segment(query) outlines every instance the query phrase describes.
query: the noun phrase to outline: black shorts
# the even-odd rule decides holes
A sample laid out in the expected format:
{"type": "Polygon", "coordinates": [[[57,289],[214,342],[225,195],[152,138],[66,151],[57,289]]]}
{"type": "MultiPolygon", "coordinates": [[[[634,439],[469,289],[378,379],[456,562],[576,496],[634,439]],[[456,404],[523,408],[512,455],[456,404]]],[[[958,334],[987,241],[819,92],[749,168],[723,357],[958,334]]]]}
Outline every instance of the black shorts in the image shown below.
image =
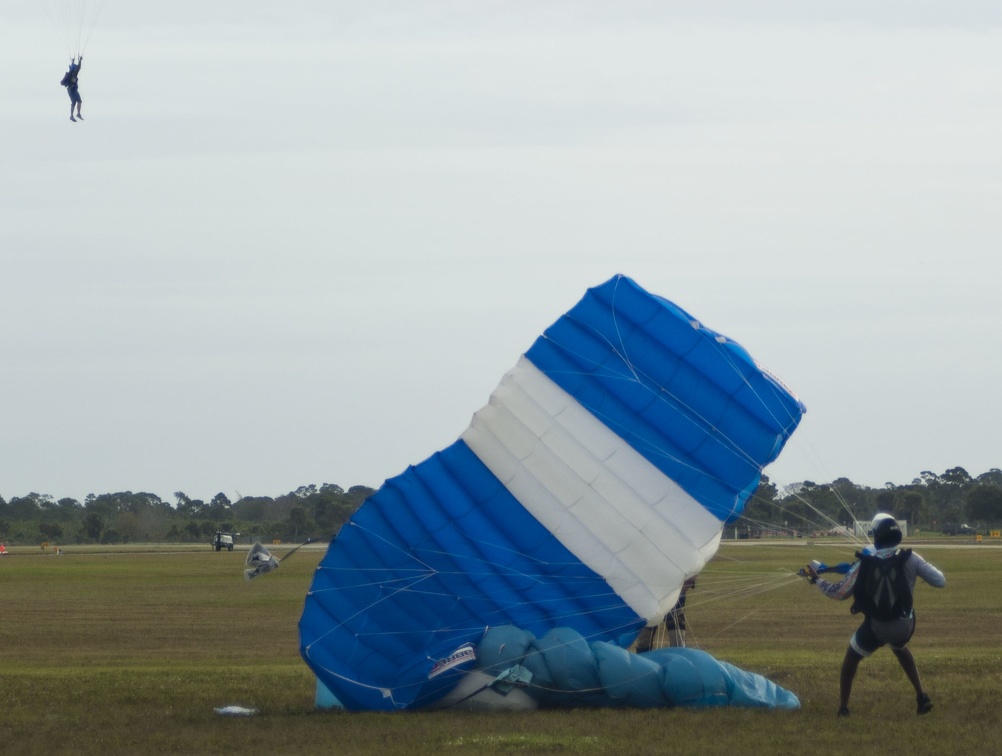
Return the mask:
{"type": "Polygon", "coordinates": [[[72,86],[67,88],[67,90],[71,103],[76,103],[81,102],[81,98],[79,94],[78,88],[72,86]]]}
{"type": "Polygon", "coordinates": [[[915,631],[915,619],[913,615],[908,618],[889,621],[882,621],[866,618],[861,625],[850,639],[850,647],[863,657],[867,657],[884,645],[888,645],[894,650],[903,650],[915,631]]]}

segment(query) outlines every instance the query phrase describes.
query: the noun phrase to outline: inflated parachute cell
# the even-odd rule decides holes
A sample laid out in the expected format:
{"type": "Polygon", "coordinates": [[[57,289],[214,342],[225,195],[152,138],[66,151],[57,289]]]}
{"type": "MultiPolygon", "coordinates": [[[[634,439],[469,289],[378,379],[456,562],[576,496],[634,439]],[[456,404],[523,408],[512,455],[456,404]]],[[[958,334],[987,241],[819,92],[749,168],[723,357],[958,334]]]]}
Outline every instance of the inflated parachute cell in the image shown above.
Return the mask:
{"type": "Polygon", "coordinates": [[[512,625],[490,628],[477,648],[477,665],[436,707],[476,710],[526,710],[554,706],[650,708],[676,706],[699,708],[730,706],[778,709],[799,709],[800,702],[796,695],[758,674],[740,669],[701,650],[686,648],[665,648],[636,655],[614,644],[598,641],[589,643],[571,628],[555,628],[539,639],[512,625]]]}
{"type": "Polygon", "coordinates": [[[503,380],[457,442],[383,484],[341,529],[316,572],[300,622],[301,652],[323,687],[347,709],[390,710],[431,705],[451,690],[464,671],[466,643],[476,647],[489,627],[512,625],[538,638],[555,628],[570,628],[588,641],[628,645],[645,624],[657,622],[676,603],[684,578],[696,575],[716,550],[724,524],[738,517],[759,482],[762,468],[776,458],[805,411],[798,399],[737,344],[707,328],[677,306],[647,292],[629,278],[618,276],[595,288],[539,337],[503,380]]]}

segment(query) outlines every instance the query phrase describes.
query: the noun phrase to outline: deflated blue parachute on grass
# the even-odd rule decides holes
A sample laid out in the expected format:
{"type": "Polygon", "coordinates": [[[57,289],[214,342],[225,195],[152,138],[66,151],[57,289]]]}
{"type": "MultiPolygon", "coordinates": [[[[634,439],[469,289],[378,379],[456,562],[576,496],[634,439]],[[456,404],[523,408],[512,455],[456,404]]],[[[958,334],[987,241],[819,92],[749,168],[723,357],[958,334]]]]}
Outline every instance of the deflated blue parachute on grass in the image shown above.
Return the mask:
{"type": "Polygon", "coordinates": [[[339,532],[317,570],[300,623],[301,653],[332,700],[352,710],[395,710],[433,705],[456,687],[489,627],[515,626],[540,639],[556,628],[568,628],[591,642],[627,647],[645,624],[656,624],[676,602],[684,579],[697,574],[716,551],[723,526],[740,515],[765,466],[777,456],[805,411],[798,399],[736,343],[707,328],[675,305],[648,293],[627,277],[617,276],[594,289],[539,337],[503,380],[457,442],[383,484],[339,532]]]}
{"type": "Polygon", "coordinates": [[[435,705],[448,708],[521,710],[542,707],[609,707],[622,706],[638,708],[670,707],[705,708],[724,706],[796,709],[801,705],[797,697],[764,677],[717,660],[704,651],[687,648],[666,648],[641,654],[631,653],[613,643],[589,642],[571,628],[555,628],[539,639],[518,628],[508,626],[489,629],[476,650],[476,665],[448,695],[435,705]]]}

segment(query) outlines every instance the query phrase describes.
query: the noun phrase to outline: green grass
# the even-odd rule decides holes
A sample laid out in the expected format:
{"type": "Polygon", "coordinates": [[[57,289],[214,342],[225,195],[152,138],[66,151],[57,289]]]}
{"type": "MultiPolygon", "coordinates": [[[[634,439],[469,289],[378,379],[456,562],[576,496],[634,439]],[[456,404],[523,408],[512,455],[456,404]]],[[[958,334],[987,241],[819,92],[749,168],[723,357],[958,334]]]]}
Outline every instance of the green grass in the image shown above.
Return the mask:
{"type": "Polygon", "coordinates": [[[836,720],[838,670],[847,640],[856,625],[846,603],[830,601],[788,573],[814,557],[832,563],[851,556],[850,548],[783,544],[725,545],[689,597],[690,639],[719,658],[765,675],[798,694],[804,707],[795,713],[748,710],[573,710],[495,714],[452,712],[389,714],[318,713],[313,710],[313,678],[298,655],[297,621],[320,551],[302,550],[275,572],[246,584],[242,579],[243,554],[207,550],[69,549],[63,557],[24,548],[0,559],[0,745],[14,753],[232,753],[252,748],[266,753],[429,754],[560,753],[613,754],[793,754],[990,752],[996,748],[995,724],[1002,699],[1002,548],[915,547],[947,573],[947,589],[919,588],[916,601],[920,627],[911,645],[936,708],[927,717],[916,717],[911,689],[891,654],[883,650],[860,665],[849,720],[836,720]],[[253,707],[261,713],[249,718],[221,718],[213,709],[231,704],[253,707]]]}

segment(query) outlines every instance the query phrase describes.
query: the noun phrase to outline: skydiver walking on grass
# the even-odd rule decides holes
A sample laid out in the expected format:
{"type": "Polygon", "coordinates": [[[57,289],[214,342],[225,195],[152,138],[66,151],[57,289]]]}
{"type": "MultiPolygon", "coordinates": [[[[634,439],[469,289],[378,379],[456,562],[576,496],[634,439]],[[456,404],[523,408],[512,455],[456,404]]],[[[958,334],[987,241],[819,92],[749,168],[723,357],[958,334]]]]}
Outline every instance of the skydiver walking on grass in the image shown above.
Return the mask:
{"type": "Polygon", "coordinates": [[[78,90],[78,77],[80,69],[82,65],[82,55],[77,59],[71,58],[69,69],[63,77],[60,83],[67,88],[68,95],[71,101],[70,116],[71,121],[83,120],[81,113],[82,99],[78,90]],[[74,106],[76,110],[76,117],[74,117],[74,106]]]}
{"type": "Polygon", "coordinates": [[[848,704],[855,675],[860,661],[884,645],[890,645],[891,649],[915,690],[918,715],[928,713],[934,707],[929,696],[924,692],[913,656],[907,645],[915,629],[915,617],[911,602],[917,577],[934,587],[944,587],[946,581],[942,572],[910,549],[897,550],[903,536],[892,515],[878,514],[872,524],[875,553],[856,553],[859,559],[839,583],[818,581],[818,572],[809,564],[804,570],[810,582],[816,584],[824,595],[835,600],[855,599],[851,612],[864,614],[863,622],[850,639],[841,670],[839,716],[849,715],[848,704]]]}

